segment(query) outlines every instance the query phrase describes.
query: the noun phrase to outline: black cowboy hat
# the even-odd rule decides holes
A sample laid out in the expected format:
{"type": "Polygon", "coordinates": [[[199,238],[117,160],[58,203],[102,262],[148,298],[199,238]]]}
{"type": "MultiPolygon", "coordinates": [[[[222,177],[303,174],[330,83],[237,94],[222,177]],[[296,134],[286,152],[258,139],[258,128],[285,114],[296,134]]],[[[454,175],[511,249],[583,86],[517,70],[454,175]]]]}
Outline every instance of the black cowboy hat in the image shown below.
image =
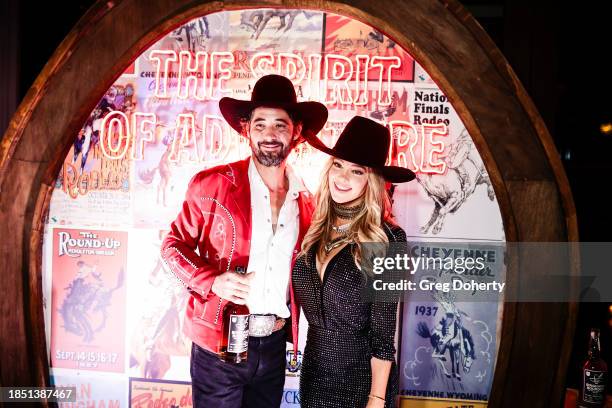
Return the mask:
{"type": "Polygon", "coordinates": [[[260,78],[254,86],[251,96],[251,100],[240,100],[228,97],[222,98],[219,102],[220,111],[232,128],[242,135],[242,122],[247,119],[255,108],[264,106],[281,108],[302,124],[302,136],[307,139],[316,138],[316,134],[322,129],[327,120],[328,114],[327,108],[319,102],[298,102],[293,84],[288,78],[278,75],[267,75],[260,78]]]}
{"type": "Polygon", "coordinates": [[[317,138],[307,138],[308,143],[319,150],[337,158],[380,171],[384,179],[393,183],[399,183],[411,181],[416,177],[415,173],[406,168],[397,166],[385,166],[391,141],[389,130],[384,126],[372,120],[359,116],[355,116],[348,123],[342,132],[333,148],[328,148],[317,138]]]}

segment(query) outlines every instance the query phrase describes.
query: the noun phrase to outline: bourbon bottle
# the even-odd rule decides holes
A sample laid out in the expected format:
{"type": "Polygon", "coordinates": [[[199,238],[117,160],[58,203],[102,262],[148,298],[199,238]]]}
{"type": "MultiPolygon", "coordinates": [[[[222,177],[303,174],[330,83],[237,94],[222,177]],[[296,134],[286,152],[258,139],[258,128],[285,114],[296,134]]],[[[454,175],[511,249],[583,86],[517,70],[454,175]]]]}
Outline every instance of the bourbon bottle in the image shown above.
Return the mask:
{"type": "MultiPolygon", "coordinates": [[[[220,349],[220,358],[226,362],[236,364],[242,363],[247,361],[247,357],[249,338],[249,308],[245,305],[240,305],[229,302],[225,306],[222,312],[222,341],[220,349]]],[[[235,273],[245,274],[244,268],[237,267],[235,273]]]]}
{"type": "Polygon", "coordinates": [[[600,333],[599,329],[590,329],[590,335],[588,357],[585,361],[582,370],[582,375],[580,395],[578,407],[583,408],[599,408],[604,406],[606,398],[606,390],[608,370],[606,362],[601,359],[600,338],[600,333]]]}

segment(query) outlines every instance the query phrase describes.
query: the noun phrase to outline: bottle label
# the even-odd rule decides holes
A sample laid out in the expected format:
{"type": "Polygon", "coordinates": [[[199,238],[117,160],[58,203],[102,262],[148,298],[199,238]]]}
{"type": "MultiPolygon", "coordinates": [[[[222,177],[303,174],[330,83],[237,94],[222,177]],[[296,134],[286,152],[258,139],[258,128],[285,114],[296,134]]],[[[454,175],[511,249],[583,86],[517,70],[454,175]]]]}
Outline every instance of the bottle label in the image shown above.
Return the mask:
{"type": "Polygon", "coordinates": [[[236,353],[241,353],[247,351],[249,338],[249,314],[241,315],[237,315],[231,314],[229,318],[228,333],[228,341],[227,352],[236,353]]]}
{"type": "Polygon", "coordinates": [[[605,387],[607,383],[607,373],[603,371],[595,371],[586,369],[584,370],[583,387],[583,398],[584,402],[593,403],[603,403],[605,399],[605,387]]]}

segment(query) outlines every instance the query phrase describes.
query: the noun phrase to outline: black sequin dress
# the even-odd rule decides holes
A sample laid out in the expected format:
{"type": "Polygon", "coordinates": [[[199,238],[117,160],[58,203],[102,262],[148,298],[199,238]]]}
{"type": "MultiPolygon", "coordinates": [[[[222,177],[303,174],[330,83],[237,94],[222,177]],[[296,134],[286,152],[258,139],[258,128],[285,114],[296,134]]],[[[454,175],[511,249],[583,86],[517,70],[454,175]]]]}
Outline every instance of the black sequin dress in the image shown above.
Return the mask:
{"type": "MultiPolygon", "coordinates": [[[[363,300],[361,288],[368,278],[356,267],[351,252],[351,245],[346,245],[328,262],[322,283],[316,268],[314,245],[307,255],[299,258],[295,264],[292,277],[296,298],[302,308],[309,325],[300,375],[300,403],[302,408],[364,408],[367,404],[371,386],[371,357],[393,362],[387,386],[385,407],[393,407],[398,393],[398,377],[395,355],[394,337],[396,326],[397,302],[367,302],[363,300]],[[306,262],[307,256],[312,262],[306,262]]],[[[401,227],[384,225],[390,241],[406,242],[406,236],[401,227]]]]}

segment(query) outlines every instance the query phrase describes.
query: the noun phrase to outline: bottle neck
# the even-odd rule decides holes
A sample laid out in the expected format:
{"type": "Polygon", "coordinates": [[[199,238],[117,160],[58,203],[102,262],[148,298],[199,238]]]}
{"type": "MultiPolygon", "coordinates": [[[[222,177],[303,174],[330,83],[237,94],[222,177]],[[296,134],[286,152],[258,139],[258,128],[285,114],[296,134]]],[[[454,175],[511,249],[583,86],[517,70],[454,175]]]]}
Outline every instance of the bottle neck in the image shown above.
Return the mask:
{"type": "Polygon", "coordinates": [[[589,359],[594,360],[598,360],[600,357],[601,351],[600,347],[599,332],[597,331],[591,331],[591,334],[589,344],[589,352],[588,350],[589,359]]]}

